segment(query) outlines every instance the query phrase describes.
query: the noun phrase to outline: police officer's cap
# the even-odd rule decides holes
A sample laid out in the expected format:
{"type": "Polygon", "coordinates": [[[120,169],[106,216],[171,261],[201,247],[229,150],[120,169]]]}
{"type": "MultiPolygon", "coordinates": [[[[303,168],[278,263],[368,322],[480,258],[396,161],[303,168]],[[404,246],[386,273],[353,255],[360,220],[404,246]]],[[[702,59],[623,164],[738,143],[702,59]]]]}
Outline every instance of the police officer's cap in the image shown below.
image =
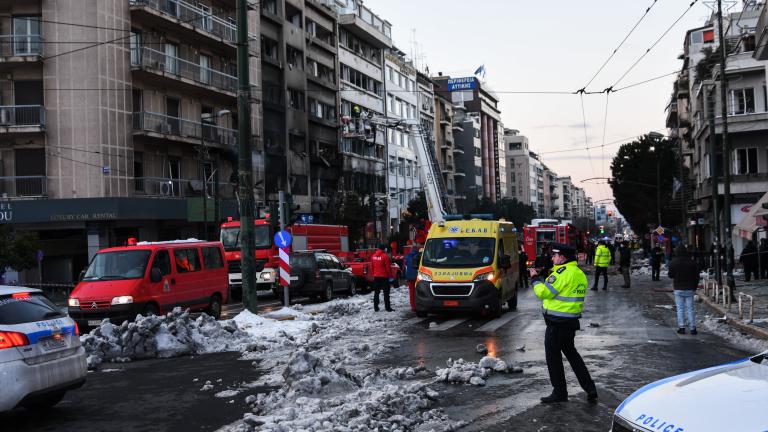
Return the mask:
{"type": "Polygon", "coordinates": [[[552,253],[558,253],[568,258],[574,258],[577,252],[575,248],[566,244],[558,243],[551,243],[551,249],[552,253]]]}

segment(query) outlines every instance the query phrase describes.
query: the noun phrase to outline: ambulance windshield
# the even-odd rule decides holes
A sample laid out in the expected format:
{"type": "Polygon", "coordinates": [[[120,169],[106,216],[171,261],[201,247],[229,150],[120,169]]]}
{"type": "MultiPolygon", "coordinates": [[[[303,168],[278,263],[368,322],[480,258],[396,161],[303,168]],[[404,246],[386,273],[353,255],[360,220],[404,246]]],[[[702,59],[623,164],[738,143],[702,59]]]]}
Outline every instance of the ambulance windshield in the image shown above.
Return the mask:
{"type": "Polygon", "coordinates": [[[455,238],[434,238],[428,239],[424,248],[422,263],[423,266],[432,267],[455,268],[465,268],[486,266],[491,265],[494,261],[495,239],[486,237],[459,237],[455,238]]]}

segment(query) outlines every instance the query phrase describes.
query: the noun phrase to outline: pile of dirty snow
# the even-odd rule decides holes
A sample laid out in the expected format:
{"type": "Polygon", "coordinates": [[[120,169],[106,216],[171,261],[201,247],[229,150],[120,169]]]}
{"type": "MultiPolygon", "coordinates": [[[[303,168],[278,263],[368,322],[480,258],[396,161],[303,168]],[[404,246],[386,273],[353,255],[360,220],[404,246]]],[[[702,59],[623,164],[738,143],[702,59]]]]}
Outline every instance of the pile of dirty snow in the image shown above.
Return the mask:
{"type": "Polygon", "coordinates": [[[493,357],[485,356],[477,363],[466,361],[460,358],[456,360],[448,359],[446,368],[438,368],[436,372],[436,381],[464,384],[469,384],[479,386],[485,385],[488,377],[494,372],[503,373],[516,372],[520,372],[520,369],[512,367],[502,360],[493,357]]]}
{"type": "Polygon", "coordinates": [[[752,354],[757,354],[768,350],[768,341],[766,340],[757,338],[742,332],[729,324],[722,322],[720,318],[709,315],[705,315],[701,321],[702,327],[734,344],[740,348],[752,354]]]}
{"type": "Polygon", "coordinates": [[[253,412],[244,414],[243,421],[223,429],[233,431],[249,431],[253,430],[278,432],[300,430],[334,430],[355,431],[384,430],[424,430],[447,431],[454,430],[463,424],[449,419],[441,410],[432,407],[439,394],[423,383],[405,381],[416,375],[415,369],[407,368],[398,372],[390,371],[369,371],[362,373],[350,372],[342,365],[329,362],[301,348],[291,356],[283,373],[285,383],[280,389],[270,393],[249,396],[246,400],[253,412]]]}
{"type": "Polygon", "coordinates": [[[245,350],[249,347],[250,338],[248,334],[239,329],[237,323],[230,321],[219,322],[204,313],[194,320],[188,312],[176,307],[172,312],[161,316],[137,316],[136,321],[126,321],[119,325],[112,324],[106,319],[88,334],[81,336],[81,341],[88,356],[88,365],[91,370],[103,361],[119,362],[152,358],[164,358],[192,354],[245,350]]]}

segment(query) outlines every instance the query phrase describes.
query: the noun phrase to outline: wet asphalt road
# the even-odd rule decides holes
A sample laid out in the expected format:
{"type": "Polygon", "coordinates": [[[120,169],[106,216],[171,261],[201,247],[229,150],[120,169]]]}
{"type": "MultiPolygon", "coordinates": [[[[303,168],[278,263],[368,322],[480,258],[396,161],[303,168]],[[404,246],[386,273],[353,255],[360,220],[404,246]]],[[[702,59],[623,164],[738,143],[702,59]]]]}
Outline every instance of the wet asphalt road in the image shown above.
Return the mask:
{"type": "MultiPolygon", "coordinates": [[[[400,346],[375,364],[382,367],[424,364],[432,370],[444,366],[448,357],[476,361],[483,357],[474,350],[478,342],[487,345],[491,354],[522,367],[524,373],[492,376],[485,387],[440,384],[435,387],[441,394],[438,404],[452,418],[471,422],[463,431],[609,431],[612,412],[624,398],[642,385],[670,375],[727,362],[747,355],[720,338],[702,331],[699,336],[676,335],[673,312],[656,306],[672,304],[671,294],[652,289],[671,286],[666,280],[653,285],[649,278],[634,281],[631,290],[620,289],[619,277],[612,276],[609,291],[588,292],[582,328],[577,335],[576,344],[597,384],[600,397],[598,404],[588,404],[566,362],[571,397],[568,403],[541,406],[538,399],[550,391],[543,350],[544,325],[540,312],[540,304],[530,290],[521,293],[518,311],[508,312],[499,320],[478,316],[432,316],[421,320],[409,311],[398,311],[400,318],[408,321],[407,333],[400,346]]],[[[235,397],[219,398],[214,394],[256,380],[261,374],[235,352],[183,358],[103,365],[103,369],[119,369],[112,372],[92,372],[84,388],[68,393],[61,404],[46,413],[30,412],[22,409],[0,416],[0,431],[210,431],[239,419],[246,410],[244,397],[267,389],[246,389],[235,397]],[[206,379],[214,383],[214,391],[199,391],[206,379]]],[[[262,308],[279,308],[276,300],[265,299],[262,308]]],[[[227,305],[228,314],[235,316],[239,305],[227,305]]]]}
{"type": "Polygon", "coordinates": [[[491,376],[486,387],[440,384],[437,389],[443,394],[439,404],[453,419],[471,421],[462,431],[610,431],[612,413],[624,398],[643,385],[667,376],[728,362],[748,355],[722,339],[701,329],[699,336],[677,335],[673,311],[657,306],[674,304],[670,292],[662,292],[672,284],[666,281],[652,283],[649,277],[634,281],[631,289],[620,289],[620,277],[611,276],[609,291],[588,291],[581,331],[577,333],[576,344],[597,384],[600,398],[597,404],[589,404],[564,358],[570,397],[569,403],[541,405],[538,399],[551,391],[544,356],[543,340],[545,327],[540,311],[540,303],[530,290],[521,293],[518,311],[507,313],[495,322],[483,317],[431,316],[423,321],[413,317],[408,341],[380,363],[385,364],[423,364],[432,370],[444,366],[448,358],[477,361],[483,356],[474,351],[478,343],[484,343],[493,355],[523,368],[523,374],[491,376]],[[589,327],[592,322],[600,327],[589,327]]]}

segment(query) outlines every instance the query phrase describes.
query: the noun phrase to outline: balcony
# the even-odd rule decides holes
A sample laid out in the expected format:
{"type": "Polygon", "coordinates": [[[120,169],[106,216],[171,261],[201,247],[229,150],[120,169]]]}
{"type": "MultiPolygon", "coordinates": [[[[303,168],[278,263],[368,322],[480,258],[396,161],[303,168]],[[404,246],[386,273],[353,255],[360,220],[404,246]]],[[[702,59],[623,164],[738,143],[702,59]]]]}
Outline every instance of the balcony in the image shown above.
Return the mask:
{"type": "Polygon", "coordinates": [[[457,168],[454,174],[454,176],[459,177],[464,177],[466,176],[466,172],[464,168],[457,168]]]}
{"type": "Polygon", "coordinates": [[[0,65],[8,63],[24,63],[37,62],[42,59],[43,45],[43,38],[39,35],[0,35],[0,65]]]}
{"type": "Polygon", "coordinates": [[[130,0],[130,6],[132,10],[144,12],[163,21],[161,25],[168,21],[176,23],[192,32],[230,44],[235,44],[237,39],[237,25],[224,18],[212,15],[211,11],[180,0],[130,0]]]}
{"type": "Polygon", "coordinates": [[[454,143],[453,153],[456,154],[463,154],[465,153],[463,145],[458,144],[454,143]]]}
{"type": "Polygon", "coordinates": [[[206,143],[216,147],[233,147],[237,145],[237,134],[236,130],[209,124],[204,125],[200,122],[149,112],[133,112],[134,134],[143,135],[160,139],[168,139],[195,144],[200,144],[203,137],[206,143]]]}
{"type": "MultiPolygon", "coordinates": [[[[174,179],[163,177],[136,177],[133,182],[134,184],[134,194],[138,196],[161,198],[176,198],[199,197],[203,197],[203,180],[174,179]]],[[[208,197],[214,196],[215,182],[208,182],[206,189],[208,197]]],[[[223,186],[224,182],[219,182],[219,189],[223,186]]]]}
{"type": "Polygon", "coordinates": [[[176,81],[180,81],[191,86],[198,88],[202,87],[210,90],[224,93],[235,98],[238,82],[237,77],[203,66],[199,64],[146,47],[141,47],[131,51],[131,64],[133,68],[148,72],[153,75],[158,75],[176,81]]]}
{"type": "Polygon", "coordinates": [[[551,201],[552,200],[556,200],[559,199],[560,195],[556,193],[552,193],[550,196],[551,201]]]}
{"type": "Polygon", "coordinates": [[[0,133],[34,133],[43,131],[45,124],[45,111],[43,105],[14,105],[10,106],[0,106],[0,133]]]}
{"type": "Polygon", "coordinates": [[[454,165],[450,163],[446,163],[442,165],[441,171],[444,173],[453,173],[454,171],[454,165]]]}
{"type": "Polygon", "coordinates": [[[26,199],[45,198],[47,195],[47,176],[7,176],[5,177],[0,177],[0,198],[5,199],[26,199]]]}
{"type": "Polygon", "coordinates": [[[391,33],[391,24],[381,19],[365,6],[355,2],[358,6],[341,12],[338,23],[361,38],[374,45],[378,48],[389,48],[393,45],[391,33]]]}

